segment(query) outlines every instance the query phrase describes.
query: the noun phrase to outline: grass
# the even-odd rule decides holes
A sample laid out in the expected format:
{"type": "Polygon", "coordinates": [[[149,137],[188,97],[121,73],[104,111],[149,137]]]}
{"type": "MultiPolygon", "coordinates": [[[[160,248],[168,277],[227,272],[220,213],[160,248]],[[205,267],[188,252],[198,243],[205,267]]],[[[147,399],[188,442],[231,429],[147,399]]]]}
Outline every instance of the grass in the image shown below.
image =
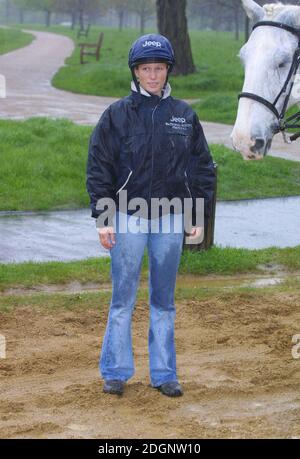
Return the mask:
{"type": "Polygon", "coordinates": [[[223,91],[225,92],[209,93],[205,94],[201,99],[201,101],[192,104],[192,107],[196,112],[201,120],[202,120],[227,124],[234,124],[236,117],[238,105],[237,92],[231,92],[223,91]]]}
{"type": "MultiPolygon", "coordinates": [[[[237,42],[231,32],[201,31],[189,30],[196,73],[186,76],[171,76],[172,94],[176,97],[181,98],[200,99],[192,106],[202,120],[230,124],[234,124],[238,105],[237,95],[241,91],[244,78],[244,70],[237,55],[243,43],[242,39],[237,42]]],[[[73,31],[63,26],[52,26],[48,28],[42,25],[25,25],[31,29],[48,31],[68,36],[75,42],[74,52],[66,61],[66,65],[59,70],[53,78],[52,83],[57,88],[79,93],[102,96],[122,97],[128,94],[131,75],[127,66],[128,51],[132,43],[140,34],[137,29],[125,29],[121,32],[116,29],[92,26],[90,36],[86,39],[81,37],[77,39],[77,29],[73,31]],[[96,62],[94,58],[88,58],[89,63],[85,65],[80,65],[78,43],[85,41],[93,44],[97,41],[100,31],[104,31],[104,39],[100,61],[96,62]]],[[[295,107],[289,111],[290,116],[296,111],[295,107]]],[[[149,29],[146,33],[154,31],[149,29]]]]}
{"type": "MultiPolygon", "coordinates": [[[[64,119],[53,119],[38,117],[23,121],[7,120],[0,120],[1,158],[0,180],[2,185],[0,191],[0,210],[4,211],[13,210],[25,211],[82,208],[89,206],[89,198],[85,187],[86,173],[86,164],[89,138],[92,131],[92,127],[77,125],[71,121],[64,119]]],[[[219,200],[225,200],[295,195],[300,195],[300,163],[271,157],[266,158],[260,162],[245,162],[240,155],[222,146],[214,145],[211,148],[213,156],[218,165],[218,187],[217,196],[219,200]]]]}
{"type": "MultiPolygon", "coordinates": [[[[234,124],[238,105],[237,95],[241,91],[244,78],[244,70],[237,56],[240,48],[243,44],[242,39],[238,41],[233,38],[233,34],[229,32],[203,31],[190,30],[190,37],[194,61],[197,70],[195,74],[184,76],[171,76],[172,94],[176,97],[181,98],[200,99],[192,106],[202,120],[230,124],[234,124]]],[[[66,60],[66,65],[59,70],[53,78],[52,83],[57,88],[79,93],[101,96],[122,97],[128,94],[131,75],[127,66],[127,55],[131,44],[139,35],[139,31],[134,29],[126,29],[120,32],[116,29],[92,26],[90,36],[86,39],[81,37],[77,39],[77,29],[73,31],[63,26],[52,26],[48,28],[42,25],[25,25],[32,29],[58,33],[70,37],[75,43],[74,53],[66,60]],[[85,41],[92,43],[97,41],[100,31],[104,31],[104,41],[100,61],[96,62],[94,58],[88,58],[89,63],[85,65],[80,65],[78,43],[85,41]]],[[[287,112],[290,114],[295,113],[295,108],[287,112]]]]}
{"type": "Polygon", "coordinates": [[[218,189],[217,196],[219,200],[244,199],[295,195],[299,195],[300,179],[300,164],[295,162],[269,156],[262,161],[244,161],[242,157],[231,150],[219,145],[211,145],[212,154],[218,165],[218,189]]]}
{"type": "MultiPolygon", "coordinates": [[[[266,268],[276,271],[279,266],[291,272],[295,271],[300,269],[300,246],[282,249],[274,247],[266,249],[255,250],[228,248],[222,248],[215,246],[206,251],[196,252],[184,250],[181,259],[178,273],[182,275],[205,275],[209,274],[232,275],[246,273],[264,273],[266,268]]],[[[7,264],[0,264],[0,291],[13,287],[31,288],[40,284],[48,285],[55,284],[65,284],[76,281],[83,283],[96,282],[101,284],[110,282],[110,257],[101,257],[71,262],[45,262],[37,263],[31,262],[7,264]]],[[[148,277],[148,258],[145,252],[142,266],[141,279],[146,281],[148,277]]]]}
{"type": "MultiPolygon", "coordinates": [[[[54,78],[53,82],[56,87],[80,93],[103,96],[123,97],[128,94],[130,74],[127,64],[128,52],[132,43],[140,34],[139,29],[125,29],[121,31],[106,27],[93,26],[87,39],[81,37],[77,39],[77,32],[63,26],[52,26],[48,28],[41,25],[27,25],[27,28],[63,34],[73,39],[75,44],[75,51],[66,61],[66,66],[61,68],[54,78]],[[79,65],[79,48],[76,44],[86,41],[93,44],[97,41],[100,31],[104,31],[104,38],[100,61],[96,63],[94,58],[90,58],[88,65],[79,65]]],[[[242,40],[236,41],[230,32],[201,31],[190,30],[190,36],[194,62],[198,71],[194,74],[186,76],[171,77],[171,83],[176,97],[185,98],[202,98],[206,92],[240,91],[243,80],[243,69],[237,56],[239,50],[243,43],[242,40]],[[220,50],[222,54],[222,59],[220,59],[220,50]]],[[[154,32],[149,29],[146,33],[154,32]]]]}
{"type": "MultiPolygon", "coordinates": [[[[33,295],[16,294],[12,295],[0,295],[0,312],[10,312],[19,307],[25,307],[32,308],[44,313],[66,310],[80,310],[80,311],[102,307],[105,304],[109,304],[111,297],[111,290],[101,290],[100,286],[98,291],[91,292],[71,293],[36,293],[33,295]]],[[[239,284],[230,286],[230,289],[214,285],[210,285],[204,288],[201,286],[197,286],[197,281],[193,278],[194,286],[185,286],[178,277],[175,295],[177,301],[193,300],[200,301],[205,299],[214,298],[225,301],[230,305],[242,301],[246,302],[254,298],[267,298],[269,302],[274,294],[275,302],[280,294],[286,295],[289,299],[293,296],[298,295],[300,290],[300,286],[298,281],[294,279],[291,280],[287,279],[280,284],[276,285],[257,288],[248,286],[243,286],[239,284]]],[[[147,288],[140,286],[137,293],[137,301],[148,301],[149,293],[147,288]]]]}
{"type": "Polygon", "coordinates": [[[34,37],[31,34],[22,32],[16,29],[6,29],[0,27],[0,54],[3,54],[25,46],[29,45],[32,41],[34,37]]]}
{"type": "Polygon", "coordinates": [[[88,146],[88,139],[91,131],[91,127],[79,126],[67,120],[53,120],[45,118],[32,118],[25,121],[0,120],[1,156],[2,163],[0,173],[2,184],[0,194],[0,210],[43,210],[84,207],[88,206],[88,197],[85,188],[85,165],[88,146]]]}

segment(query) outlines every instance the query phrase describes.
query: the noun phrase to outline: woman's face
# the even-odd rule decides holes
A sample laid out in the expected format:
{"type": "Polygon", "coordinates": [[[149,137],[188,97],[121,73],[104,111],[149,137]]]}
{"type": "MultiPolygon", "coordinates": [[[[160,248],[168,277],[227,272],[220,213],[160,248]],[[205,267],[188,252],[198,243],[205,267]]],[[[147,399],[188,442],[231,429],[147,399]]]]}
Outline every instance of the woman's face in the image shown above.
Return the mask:
{"type": "Polygon", "coordinates": [[[168,71],[168,65],[165,63],[146,63],[138,65],[135,69],[135,74],[141,85],[146,91],[151,93],[155,95],[161,96],[161,92],[166,80],[168,71]]]}

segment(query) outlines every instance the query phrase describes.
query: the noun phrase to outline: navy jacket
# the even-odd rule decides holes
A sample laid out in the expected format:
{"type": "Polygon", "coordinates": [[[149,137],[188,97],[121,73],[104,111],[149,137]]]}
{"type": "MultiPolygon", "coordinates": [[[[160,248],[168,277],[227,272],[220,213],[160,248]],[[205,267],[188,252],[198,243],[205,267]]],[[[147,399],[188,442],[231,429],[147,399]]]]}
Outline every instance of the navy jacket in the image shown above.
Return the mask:
{"type": "MultiPolygon", "coordinates": [[[[177,196],[181,199],[202,197],[205,201],[205,216],[209,217],[216,177],[213,161],[199,120],[196,114],[187,103],[169,96],[162,98],[152,95],[147,96],[132,90],[130,95],[110,105],[102,115],[91,135],[89,144],[86,185],[90,198],[92,217],[97,218],[101,212],[95,208],[99,198],[108,197],[113,199],[118,210],[118,195],[121,190],[126,190],[128,199],[142,196],[147,202],[149,210],[148,218],[151,218],[150,209],[150,199],[154,197],[171,199],[177,196]]],[[[193,216],[192,223],[195,224],[195,204],[193,204],[193,216]]],[[[136,213],[137,209],[128,213],[136,213]]]]}

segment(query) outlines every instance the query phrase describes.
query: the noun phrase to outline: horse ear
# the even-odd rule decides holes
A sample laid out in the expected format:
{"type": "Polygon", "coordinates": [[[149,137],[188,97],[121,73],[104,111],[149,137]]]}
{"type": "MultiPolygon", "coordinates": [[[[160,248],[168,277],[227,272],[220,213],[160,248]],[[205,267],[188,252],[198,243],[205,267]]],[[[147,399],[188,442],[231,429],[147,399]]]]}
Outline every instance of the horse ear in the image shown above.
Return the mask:
{"type": "Polygon", "coordinates": [[[244,9],[248,17],[254,22],[256,22],[262,19],[264,15],[264,9],[253,0],[241,0],[244,9]]]}

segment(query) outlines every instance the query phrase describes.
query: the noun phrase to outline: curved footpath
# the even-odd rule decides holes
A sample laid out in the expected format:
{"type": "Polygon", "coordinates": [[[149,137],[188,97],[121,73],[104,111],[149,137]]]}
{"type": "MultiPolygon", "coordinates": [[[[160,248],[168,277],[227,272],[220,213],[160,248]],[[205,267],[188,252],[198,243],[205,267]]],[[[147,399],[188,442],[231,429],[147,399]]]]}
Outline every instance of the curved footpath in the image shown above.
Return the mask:
{"type": "MultiPolygon", "coordinates": [[[[74,42],[69,37],[47,32],[40,32],[25,29],[22,31],[32,33],[36,37],[31,44],[27,46],[0,56],[0,74],[4,75],[6,80],[6,98],[0,100],[0,118],[23,119],[35,116],[46,116],[59,118],[63,117],[70,119],[79,124],[95,125],[105,108],[118,98],[92,96],[74,93],[54,88],[51,84],[51,80],[60,67],[64,66],[65,59],[71,55],[74,49],[74,42]]],[[[217,143],[232,148],[230,137],[232,126],[216,123],[202,122],[205,133],[209,143],[217,143]]],[[[270,155],[293,160],[300,161],[299,144],[285,145],[280,134],[274,140],[270,155]]]]}

